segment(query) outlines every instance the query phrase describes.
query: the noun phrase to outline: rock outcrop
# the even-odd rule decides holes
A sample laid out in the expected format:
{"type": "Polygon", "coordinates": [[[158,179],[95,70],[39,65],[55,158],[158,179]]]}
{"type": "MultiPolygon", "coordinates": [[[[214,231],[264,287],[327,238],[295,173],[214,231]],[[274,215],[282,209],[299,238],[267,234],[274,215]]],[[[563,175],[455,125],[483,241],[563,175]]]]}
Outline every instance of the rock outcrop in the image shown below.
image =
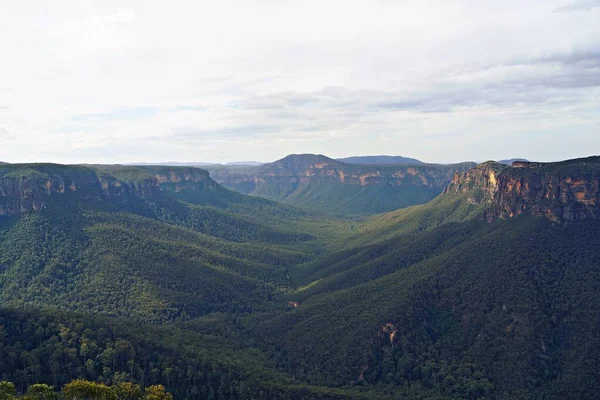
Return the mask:
{"type": "Polygon", "coordinates": [[[468,203],[486,204],[486,217],[491,220],[497,218],[509,218],[523,214],[542,216],[557,222],[567,222],[600,217],[600,156],[554,163],[515,162],[509,167],[495,162],[484,163],[466,172],[456,173],[449,186],[445,189],[445,193],[468,193],[468,203]]]}
{"type": "Polygon", "coordinates": [[[172,167],[132,167],[110,166],[87,167],[50,164],[4,164],[0,169],[0,215],[17,215],[29,212],[39,211],[45,208],[49,199],[58,196],[69,196],[84,200],[93,200],[97,201],[133,197],[151,199],[166,191],[178,192],[215,189],[218,184],[211,179],[207,171],[196,168],[172,167]]]}

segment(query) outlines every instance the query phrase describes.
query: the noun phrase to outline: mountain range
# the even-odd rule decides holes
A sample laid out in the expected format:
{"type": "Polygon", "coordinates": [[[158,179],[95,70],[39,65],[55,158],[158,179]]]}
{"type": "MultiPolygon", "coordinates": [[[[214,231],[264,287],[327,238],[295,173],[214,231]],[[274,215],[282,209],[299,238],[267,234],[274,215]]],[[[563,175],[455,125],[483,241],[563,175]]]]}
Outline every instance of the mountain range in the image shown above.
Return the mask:
{"type": "MultiPolygon", "coordinates": [[[[336,160],[351,164],[373,164],[377,165],[396,164],[425,164],[422,162],[413,158],[399,156],[377,155],[375,156],[357,156],[342,158],[337,158],[336,160]]],[[[140,165],[138,166],[151,165],[178,166],[213,166],[217,165],[234,166],[256,166],[268,163],[253,161],[234,161],[234,162],[221,163],[193,162],[174,162],[152,163],[135,163],[129,165],[140,165]]]]}
{"type": "Polygon", "coordinates": [[[423,164],[416,165],[406,164],[367,164],[350,163],[332,159],[323,155],[303,154],[288,156],[275,162],[252,167],[234,167],[212,166],[206,167],[217,182],[230,189],[254,196],[258,196],[315,211],[348,215],[365,215],[379,213],[429,201],[439,194],[450,181],[454,173],[473,167],[474,163],[465,163],[449,165],[423,164]]]}
{"type": "Polygon", "coordinates": [[[522,158],[514,158],[510,159],[506,159],[497,161],[502,164],[511,165],[514,163],[512,162],[529,162],[529,160],[522,158]]]}
{"type": "Polygon", "coordinates": [[[262,165],[263,163],[255,161],[237,161],[221,164],[210,163],[204,162],[168,162],[146,163],[130,163],[124,165],[137,166],[178,166],[199,167],[216,165],[235,166],[253,166],[262,165]]]}
{"type": "Polygon", "coordinates": [[[595,399],[600,388],[597,370],[600,352],[600,156],[553,163],[526,162],[443,165],[357,165],[317,155],[295,155],[261,166],[207,167],[145,166],[30,164],[1,164],[0,174],[0,379],[14,381],[20,391],[36,381],[59,386],[77,377],[104,382],[134,381],[142,385],[163,384],[179,399],[271,398],[276,399],[416,399],[595,399]]]}
{"type": "Polygon", "coordinates": [[[386,165],[390,164],[393,165],[400,164],[415,165],[419,165],[426,164],[421,161],[413,158],[398,156],[378,155],[373,156],[356,156],[343,158],[339,158],[336,160],[349,164],[363,164],[386,165]]]}

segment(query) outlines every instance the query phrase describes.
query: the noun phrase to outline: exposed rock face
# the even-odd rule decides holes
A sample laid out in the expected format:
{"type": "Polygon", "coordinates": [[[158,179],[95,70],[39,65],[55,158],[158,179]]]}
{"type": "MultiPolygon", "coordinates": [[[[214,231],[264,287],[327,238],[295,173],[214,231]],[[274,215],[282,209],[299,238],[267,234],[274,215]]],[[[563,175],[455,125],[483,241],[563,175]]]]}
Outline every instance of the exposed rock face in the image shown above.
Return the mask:
{"type": "Polygon", "coordinates": [[[305,155],[291,155],[272,163],[243,170],[237,169],[220,168],[210,169],[211,175],[217,182],[229,186],[246,184],[246,191],[250,192],[258,185],[266,183],[277,184],[299,184],[315,182],[337,182],[350,185],[369,186],[392,186],[411,185],[417,187],[440,188],[440,191],[447,185],[456,171],[462,171],[474,166],[468,163],[447,166],[437,165],[371,165],[349,164],[320,155],[303,154],[305,155]]]}
{"type": "Polygon", "coordinates": [[[288,301],[287,305],[288,305],[289,308],[295,308],[299,307],[300,303],[296,301],[288,301]]]}
{"type": "Polygon", "coordinates": [[[461,192],[470,194],[468,201],[472,203],[487,203],[486,215],[488,219],[513,217],[522,214],[544,216],[553,221],[566,222],[600,217],[600,157],[590,157],[583,159],[572,160],[556,163],[513,162],[512,166],[505,166],[498,163],[488,162],[468,171],[456,174],[445,192],[461,192]]]}
{"type": "Polygon", "coordinates": [[[56,196],[76,196],[81,199],[100,201],[113,198],[125,198],[129,196],[150,199],[164,191],[211,190],[218,186],[210,177],[207,171],[195,168],[171,167],[144,167],[128,168],[117,166],[105,166],[96,168],[45,164],[11,165],[6,164],[0,170],[0,215],[15,215],[44,209],[49,198],[56,196]]]}
{"type": "Polygon", "coordinates": [[[394,346],[394,342],[396,338],[398,331],[396,327],[391,323],[387,323],[382,327],[382,331],[384,335],[385,336],[389,339],[390,345],[394,346]]]}
{"type": "MultiPolygon", "coordinates": [[[[24,178],[17,179],[13,178],[2,178],[0,181],[0,215],[12,215],[32,210],[39,211],[44,206],[42,193],[43,188],[30,179],[24,178]]],[[[52,186],[52,182],[48,183],[52,186]]]]}
{"type": "Polygon", "coordinates": [[[135,167],[136,172],[138,170],[142,172],[140,176],[133,179],[128,179],[128,175],[129,169],[123,171],[115,168],[107,168],[106,171],[114,174],[100,177],[104,196],[135,195],[144,198],[151,198],[160,192],[164,191],[181,192],[190,190],[215,189],[218,184],[211,179],[207,171],[198,168],[188,167],[153,167],[135,167]]]}

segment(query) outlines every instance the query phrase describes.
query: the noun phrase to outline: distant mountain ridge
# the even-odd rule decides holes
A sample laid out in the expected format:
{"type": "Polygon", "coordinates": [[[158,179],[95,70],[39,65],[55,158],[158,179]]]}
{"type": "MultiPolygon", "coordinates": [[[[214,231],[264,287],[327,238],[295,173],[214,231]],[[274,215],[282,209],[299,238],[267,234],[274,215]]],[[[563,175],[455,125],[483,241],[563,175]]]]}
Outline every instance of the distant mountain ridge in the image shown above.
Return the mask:
{"type": "Polygon", "coordinates": [[[216,165],[237,166],[253,166],[262,165],[262,162],[252,161],[236,161],[232,162],[220,163],[198,162],[160,162],[154,163],[150,162],[128,163],[123,165],[140,166],[178,166],[199,167],[212,166],[216,165]]]}
{"type": "Polygon", "coordinates": [[[522,158],[513,158],[509,159],[499,160],[498,162],[502,164],[511,165],[515,162],[529,162],[529,160],[522,158]]]}
{"type": "Polygon", "coordinates": [[[352,164],[333,159],[321,154],[293,154],[274,162],[248,168],[219,166],[211,166],[207,167],[213,179],[226,187],[244,193],[311,209],[328,212],[351,214],[370,214],[388,211],[429,201],[439,194],[451,180],[456,171],[465,171],[476,164],[470,163],[447,165],[424,164],[413,165],[402,164],[396,165],[352,164]]]}
{"type": "Polygon", "coordinates": [[[418,159],[400,156],[378,155],[373,156],[355,156],[343,158],[337,158],[337,160],[350,164],[363,164],[386,165],[406,164],[409,165],[421,165],[426,164],[418,159]]]}
{"type": "Polygon", "coordinates": [[[244,166],[248,165],[249,166],[256,166],[264,164],[263,162],[253,161],[237,161],[233,162],[228,162],[223,165],[229,165],[233,166],[237,165],[244,166]]]}

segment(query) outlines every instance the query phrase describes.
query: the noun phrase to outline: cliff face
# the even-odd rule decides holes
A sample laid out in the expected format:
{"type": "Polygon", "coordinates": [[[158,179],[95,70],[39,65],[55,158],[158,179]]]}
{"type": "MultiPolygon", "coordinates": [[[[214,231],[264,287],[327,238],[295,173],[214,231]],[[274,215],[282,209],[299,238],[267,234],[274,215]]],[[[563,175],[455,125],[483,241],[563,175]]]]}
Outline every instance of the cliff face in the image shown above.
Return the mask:
{"type": "Polygon", "coordinates": [[[88,167],[42,164],[16,165],[4,164],[0,170],[0,215],[18,215],[23,213],[39,211],[45,208],[48,201],[57,196],[67,196],[83,200],[93,200],[97,201],[126,198],[130,196],[147,199],[151,199],[166,191],[179,192],[191,190],[211,190],[217,188],[217,183],[211,180],[207,171],[195,168],[161,167],[132,167],[110,166],[88,167]]]}
{"type": "Polygon", "coordinates": [[[243,193],[322,212],[350,215],[368,215],[390,211],[416,204],[426,203],[439,195],[451,180],[455,172],[467,170],[476,164],[470,163],[451,165],[392,165],[350,164],[321,155],[304,154],[291,155],[272,163],[254,167],[213,166],[208,168],[213,179],[228,188],[243,193]]]}
{"type": "Polygon", "coordinates": [[[273,163],[251,168],[245,170],[226,168],[216,168],[211,171],[211,176],[218,182],[225,185],[244,185],[251,190],[261,184],[304,184],[314,182],[336,182],[350,185],[367,186],[393,186],[410,185],[418,187],[433,188],[439,187],[440,191],[448,184],[455,172],[465,170],[473,165],[468,163],[447,166],[435,165],[369,165],[349,164],[320,155],[291,155],[273,163]]]}
{"type": "Polygon", "coordinates": [[[102,189],[102,193],[104,197],[130,195],[145,198],[151,198],[162,192],[178,192],[204,190],[212,190],[217,187],[217,183],[211,179],[208,172],[199,168],[187,167],[164,167],[160,166],[126,167],[112,166],[106,167],[98,167],[103,173],[99,178],[102,189]]]}
{"type": "Polygon", "coordinates": [[[566,222],[600,217],[600,157],[590,157],[583,159],[572,160],[556,163],[542,163],[516,162],[509,166],[488,162],[462,173],[457,173],[445,191],[447,193],[469,193],[468,201],[472,203],[487,203],[486,215],[488,219],[513,217],[522,214],[544,216],[553,221],[566,222]]]}

